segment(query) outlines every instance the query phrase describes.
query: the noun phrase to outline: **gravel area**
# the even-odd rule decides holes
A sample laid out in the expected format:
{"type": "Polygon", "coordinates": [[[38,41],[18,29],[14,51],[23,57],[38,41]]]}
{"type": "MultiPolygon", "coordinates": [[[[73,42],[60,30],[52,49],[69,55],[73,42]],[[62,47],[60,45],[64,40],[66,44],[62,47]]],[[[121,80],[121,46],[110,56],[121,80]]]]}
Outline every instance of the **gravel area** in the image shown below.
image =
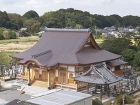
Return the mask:
{"type": "Polygon", "coordinates": [[[15,99],[24,100],[24,101],[32,98],[30,97],[32,96],[25,94],[20,94],[18,90],[8,90],[0,92],[0,104],[7,102],[6,103],[11,101],[15,99]]]}

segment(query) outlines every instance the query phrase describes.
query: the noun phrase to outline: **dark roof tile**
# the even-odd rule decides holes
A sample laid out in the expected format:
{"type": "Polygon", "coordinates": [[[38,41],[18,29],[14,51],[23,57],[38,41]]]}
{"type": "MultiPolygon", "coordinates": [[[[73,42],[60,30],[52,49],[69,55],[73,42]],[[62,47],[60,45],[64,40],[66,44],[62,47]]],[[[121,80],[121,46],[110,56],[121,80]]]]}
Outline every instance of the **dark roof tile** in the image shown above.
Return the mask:
{"type": "Polygon", "coordinates": [[[11,57],[18,59],[23,59],[18,63],[26,63],[26,62],[31,60],[36,62],[37,63],[42,66],[53,66],[60,63],[61,64],[72,64],[70,65],[77,64],[87,64],[100,62],[112,60],[116,59],[120,57],[120,55],[117,55],[104,50],[101,50],[95,41],[91,41],[93,45],[92,46],[94,47],[89,47],[83,48],[89,37],[91,38],[92,37],[92,40],[94,39],[90,32],[89,32],[86,30],[80,30],[82,31],[74,30],[68,30],[67,28],[67,31],[61,30],[48,30],[44,33],[40,39],[34,46],[27,50],[23,52],[14,55],[11,57]]]}

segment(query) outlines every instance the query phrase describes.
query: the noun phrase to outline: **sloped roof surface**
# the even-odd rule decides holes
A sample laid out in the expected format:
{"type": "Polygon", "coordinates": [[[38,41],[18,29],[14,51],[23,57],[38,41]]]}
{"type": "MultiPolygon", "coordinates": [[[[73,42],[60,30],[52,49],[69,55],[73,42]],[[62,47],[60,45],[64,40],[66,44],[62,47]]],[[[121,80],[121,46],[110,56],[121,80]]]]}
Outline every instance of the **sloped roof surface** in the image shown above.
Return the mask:
{"type": "Polygon", "coordinates": [[[95,65],[94,65],[86,72],[81,75],[80,75],[76,77],[74,77],[75,82],[76,81],[79,81],[88,83],[99,84],[109,84],[117,82],[123,79],[122,77],[118,76],[110,71],[110,69],[109,71],[104,63],[101,64],[95,65]]]}
{"type": "Polygon", "coordinates": [[[122,60],[118,60],[120,59],[116,60],[113,60],[106,63],[113,66],[123,65],[129,63],[122,60]]]}
{"type": "Polygon", "coordinates": [[[121,56],[112,53],[105,50],[100,50],[92,48],[94,47],[88,46],[84,48],[83,49],[83,50],[76,54],[78,60],[80,64],[85,64],[94,63],[92,62],[97,63],[102,62],[110,60],[113,60],[118,58],[121,56]]]}
{"type": "MultiPolygon", "coordinates": [[[[44,33],[40,39],[34,46],[27,50],[23,52],[13,55],[12,57],[16,59],[21,59],[20,62],[21,63],[25,63],[30,60],[36,61],[39,65],[44,66],[53,66],[60,63],[61,64],[66,64],[77,65],[84,64],[95,63],[105,61],[112,60],[116,59],[120,57],[120,55],[118,55],[108,52],[104,50],[98,49],[94,49],[96,48],[100,48],[96,46],[96,47],[93,45],[98,45],[96,44],[92,45],[92,47],[83,48],[89,38],[89,37],[93,37],[90,32],[87,31],[83,29],[84,30],[79,31],[73,30],[71,29],[66,31],[61,29],[62,30],[56,30],[52,29],[54,30],[48,30],[44,33]],[[40,53],[51,50],[51,53],[44,54],[36,58],[32,58],[32,55],[40,54],[40,53]]],[[[96,43],[95,41],[94,43],[96,43]]]]}

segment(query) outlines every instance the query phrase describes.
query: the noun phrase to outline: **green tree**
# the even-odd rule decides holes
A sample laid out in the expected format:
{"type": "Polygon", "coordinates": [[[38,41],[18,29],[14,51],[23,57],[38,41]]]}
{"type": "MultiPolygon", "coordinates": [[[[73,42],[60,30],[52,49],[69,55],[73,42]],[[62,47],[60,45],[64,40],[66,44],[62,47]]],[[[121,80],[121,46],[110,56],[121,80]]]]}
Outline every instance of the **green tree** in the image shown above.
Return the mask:
{"type": "Polygon", "coordinates": [[[23,26],[27,28],[29,33],[33,33],[31,31],[31,26],[35,24],[36,22],[36,20],[32,18],[31,19],[25,20],[23,26]]]}
{"type": "Polygon", "coordinates": [[[10,28],[11,27],[11,23],[9,18],[7,12],[3,11],[5,12],[1,12],[0,10],[0,27],[10,28]]]}
{"type": "Polygon", "coordinates": [[[112,52],[116,54],[121,54],[122,52],[123,51],[129,48],[132,44],[130,39],[122,38],[109,38],[105,39],[101,45],[102,48],[108,51],[112,52]]]}
{"type": "Polygon", "coordinates": [[[135,55],[134,57],[133,64],[135,67],[140,67],[140,51],[138,51],[135,55]]]}
{"type": "Polygon", "coordinates": [[[40,24],[40,22],[38,22],[34,23],[31,27],[31,31],[32,33],[36,33],[39,32],[40,24]]]}
{"type": "Polygon", "coordinates": [[[27,12],[22,16],[25,17],[28,19],[34,18],[38,18],[39,16],[37,12],[32,10],[31,10],[27,12]]]}
{"type": "Polygon", "coordinates": [[[11,61],[12,60],[9,55],[9,52],[5,52],[4,51],[0,52],[0,59],[1,57],[0,61],[0,65],[4,65],[8,66],[8,65],[11,61]]]}
{"type": "Polygon", "coordinates": [[[125,27],[130,26],[134,26],[135,27],[140,25],[140,17],[136,16],[128,15],[129,16],[124,16],[122,19],[122,23],[125,27]]]}
{"type": "Polygon", "coordinates": [[[133,64],[134,57],[136,53],[136,51],[132,49],[126,49],[122,51],[122,56],[124,60],[125,61],[129,63],[130,65],[134,65],[133,64]]]}
{"type": "Polygon", "coordinates": [[[134,38],[134,42],[136,43],[134,43],[138,49],[139,51],[140,49],[140,37],[139,36],[135,36],[134,38]]]}
{"type": "Polygon", "coordinates": [[[0,28],[0,40],[3,40],[4,38],[3,33],[4,29],[2,28],[0,28]]]}
{"type": "Polygon", "coordinates": [[[11,22],[11,28],[9,29],[13,29],[16,30],[14,29],[18,30],[20,27],[21,22],[20,24],[19,21],[20,17],[21,19],[21,15],[14,13],[8,13],[8,16],[11,22]]]}

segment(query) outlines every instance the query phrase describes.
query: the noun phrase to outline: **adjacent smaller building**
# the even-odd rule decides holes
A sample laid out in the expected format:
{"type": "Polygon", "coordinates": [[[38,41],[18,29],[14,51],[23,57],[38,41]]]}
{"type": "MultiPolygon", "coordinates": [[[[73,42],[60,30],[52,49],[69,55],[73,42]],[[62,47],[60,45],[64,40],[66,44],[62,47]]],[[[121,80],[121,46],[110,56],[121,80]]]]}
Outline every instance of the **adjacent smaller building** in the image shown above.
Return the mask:
{"type": "Polygon", "coordinates": [[[56,91],[58,92],[53,92],[39,97],[27,100],[28,102],[41,105],[92,105],[92,96],[88,94],[77,92],[73,91],[61,90],[56,91]]]}

